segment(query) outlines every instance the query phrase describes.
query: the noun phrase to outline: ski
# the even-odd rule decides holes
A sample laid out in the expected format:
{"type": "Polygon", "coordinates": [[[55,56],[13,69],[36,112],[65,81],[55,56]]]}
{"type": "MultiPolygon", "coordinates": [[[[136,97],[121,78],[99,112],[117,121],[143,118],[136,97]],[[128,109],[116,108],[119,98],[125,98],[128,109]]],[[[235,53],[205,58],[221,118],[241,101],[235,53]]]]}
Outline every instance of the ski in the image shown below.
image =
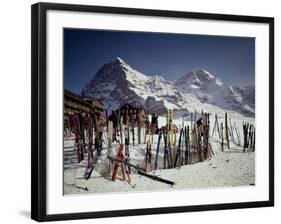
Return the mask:
{"type": "Polygon", "coordinates": [[[124,163],[122,164],[127,165],[137,170],[141,170],[141,171],[145,172],[146,170],[140,167],[138,166],[140,165],[136,165],[121,159],[112,157],[113,156],[109,156],[107,157],[110,161],[115,162],[124,163]]]}
{"type": "Polygon", "coordinates": [[[158,157],[160,145],[162,134],[161,130],[158,135],[158,140],[156,153],[154,170],[158,169],[157,168],[158,162],[158,157]]]}
{"type": "MultiPolygon", "coordinates": [[[[174,185],[175,183],[175,182],[161,178],[155,175],[148,174],[145,169],[139,167],[139,165],[134,165],[136,164],[129,163],[121,159],[112,157],[108,157],[108,159],[116,163],[116,171],[118,167],[118,163],[121,163],[125,165],[129,165],[138,171],[137,172],[137,173],[143,176],[147,177],[156,181],[157,181],[171,185],[174,185]]],[[[116,176],[114,176],[114,181],[116,178],[116,176]]],[[[117,170],[116,173],[117,175],[117,170]]]]}
{"type": "Polygon", "coordinates": [[[138,114],[137,126],[138,130],[137,128],[138,134],[138,145],[141,144],[141,127],[139,115],[138,114]]]}
{"type": "Polygon", "coordinates": [[[243,121],[243,129],[244,139],[244,143],[243,152],[246,152],[246,148],[248,148],[248,135],[249,123],[244,123],[243,121]]]}
{"type": "Polygon", "coordinates": [[[90,190],[86,187],[76,186],[78,185],[73,184],[69,184],[65,183],[65,185],[71,186],[76,188],[79,189],[86,191],[88,191],[90,190]]]}
{"type": "Polygon", "coordinates": [[[86,125],[88,137],[88,166],[90,165],[89,162],[92,158],[93,160],[93,152],[92,148],[93,144],[93,124],[92,119],[90,114],[86,114],[86,125]]]}
{"type": "Polygon", "coordinates": [[[133,119],[131,118],[132,132],[132,139],[133,147],[135,144],[135,136],[134,123],[133,119]]]}
{"type": "Polygon", "coordinates": [[[189,145],[190,147],[189,132],[189,126],[188,126],[186,127],[185,128],[185,160],[184,164],[189,164],[190,162],[189,163],[190,159],[190,150],[189,145]]]}
{"type": "MultiPolygon", "coordinates": [[[[125,161],[124,148],[124,144],[120,144],[119,147],[117,156],[118,160],[115,160],[114,167],[112,175],[112,181],[115,181],[117,176],[118,166],[119,168],[119,162],[121,161],[125,161]]],[[[121,166],[121,171],[122,179],[124,182],[125,178],[125,167],[123,162],[121,166]]]]}
{"type": "Polygon", "coordinates": [[[169,168],[174,168],[171,166],[173,166],[172,151],[171,145],[169,142],[168,147],[168,156],[169,164],[169,168]]]}
{"type": "MultiPolygon", "coordinates": [[[[108,141],[107,156],[111,156],[112,154],[112,144],[113,128],[113,123],[112,121],[108,121],[108,135],[107,133],[108,141]]],[[[110,175],[112,169],[112,165],[110,162],[108,165],[108,175],[110,175]]]]}
{"type": "Polygon", "coordinates": [[[182,126],[183,131],[182,136],[181,147],[180,162],[181,166],[185,165],[185,155],[184,151],[185,143],[186,133],[186,129],[183,124],[182,126]]]}
{"type": "Polygon", "coordinates": [[[96,153],[95,157],[85,171],[85,173],[84,175],[86,180],[88,180],[91,176],[92,173],[95,168],[97,162],[101,154],[102,148],[102,133],[99,126],[100,126],[99,121],[98,121],[96,116],[96,112],[94,110],[93,115],[94,122],[95,138],[95,145],[96,153]]]}
{"type": "Polygon", "coordinates": [[[223,135],[224,137],[223,132],[224,128],[223,127],[223,122],[221,122],[221,134],[222,132],[221,137],[221,149],[223,153],[224,151],[224,138],[223,135]]]}
{"type": "Polygon", "coordinates": [[[145,160],[146,167],[146,171],[148,172],[152,171],[152,160],[151,147],[151,143],[149,142],[147,143],[146,152],[146,162],[145,160]]]}
{"type": "Polygon", "coordinates": [[[162,178],[155,175],[152,175],[145,172],[139,170],[138,173],[139,174],[143,176],[147,177],[156,181],[157,181],[171,185],[174,185],[175,183],[175,182],[168,180],[162,178]]]}
{"type": "Polygon", "coordinates": [[[94,158],[90,164],[90,166],[85,170],[85,174],[84,175],[86,180],[88,180],[91,176],[92,173],[95,168],[97,162],[101,154],[102,148],[101,146],[97,151],[95,158],[94,158]]]}
{"type": "Polygon", "coordinates": [[[181,153],[181,141],[183,132],[183,128],[181,128],[179,139],[178,146],[175,159],[174,163],[174,167],[178,166],[177,165],[178,159],[179,161],[179,168],[181,165],[180,159],[181,153]]]}
{"type": "Polygon", "coordinates": [[[203,152],[201,145],[201,139],[202,141],[201,137],[201,133],[200,126],[197,126],[197,130],[196,133],[197,139],[196,137],[197,141],[197,150],[200,163],[201,161],[202,163],[203,159],[202,157],[203,157],[202,153],[203,155],[202,150],[203,152]]]}
{"type": "Polygon", "coordinates": [[[209,135],[209,115],[208,113],[204,113],[203,118],[203,139],[204,155],[204,159],[207,159],[208,155],[208,151],[209,135]]]}
{"type": "Polygon", "coordinates": [[[79,121],[79,117],[77,113],[75,112],[73,115],[73,122],[75,137],[75,143],[77,151],[78,159],[79,164],[84,158],[84,155],[82,145],[82,141],[81,143],[82,138],[81,127],[81,122],[79,121]]]}
{"type": "Polygon", "coordinates": [[[212,138],[213,138],[216,128],[218,124],[217,118],[217,114],[215,114],[215,120],[212,133],[212,138]]]}
{"type": "Polygon", "coordinates": [[[229,141],[228,126],[227,113],[225,113],[225,138],[228,148],[229,150],[230,148],[229,141]]]}
{"type": "Polygon", "coordinates": [[[163,134],[164,144],[164,161],[163,161],[164,163],[163,166],[165,170],[168,166],[169,169],[169,161],[168,156],[167,141],[167,131],[164,130],[163,134]]]}
{"type": "Polygon", "coordinates": [[[196,132],[196,125],[194,122],[193,127],[191,127],[191,140],[190,155],[190,164],[192,164],[196,162],[196,152],[197,148],[195,147],[197,147],[196,132]]]}
{"type": "MultiPolygon", "coordinates": [[[[127,128],[126,126],[124,134],[125,138],[125,158],[126,162],[129,162],[130,160],[129,148],[130,140],[130,123],[128,117],[127,120],[127,128]]],[[[131,168],[132,167],[128,166],[128,172],[131,173],[131,168]]]]}

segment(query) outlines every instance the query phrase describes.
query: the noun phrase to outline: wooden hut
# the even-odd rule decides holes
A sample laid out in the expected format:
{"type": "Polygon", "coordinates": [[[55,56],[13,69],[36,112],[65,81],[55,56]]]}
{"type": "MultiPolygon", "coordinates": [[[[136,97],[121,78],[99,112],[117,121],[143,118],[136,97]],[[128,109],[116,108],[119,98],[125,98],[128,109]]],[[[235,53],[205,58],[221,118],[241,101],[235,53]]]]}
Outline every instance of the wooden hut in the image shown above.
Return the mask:
{"type": "Polygon", "coordinates": [[[127,120],[125,119],[129,118],[134,124],[138,124],[143,125],[145,124],[145,119],[146,121],[147,114],[144,108],[142,107],[135,107],[128,103],[126,104],[125,104],[115,111],[117,115],[118,114],[120,110],[120,114],[123,118],[123,121],[125,125],[127,122],[127,120]]]}
{"type": "Polygon", "coordinates": [[[75,93],[68,90],[64,89],[64,115],[67,115],[75,113],[73,112],[79,113],[83,113],[81,114],[92,112],[94,109],[95,111],[95,112],[99,114],[103,112],[104,110],[104,106],[101,100],[97,99],[87,100],[85,99],[81,96],[75,93]]]}

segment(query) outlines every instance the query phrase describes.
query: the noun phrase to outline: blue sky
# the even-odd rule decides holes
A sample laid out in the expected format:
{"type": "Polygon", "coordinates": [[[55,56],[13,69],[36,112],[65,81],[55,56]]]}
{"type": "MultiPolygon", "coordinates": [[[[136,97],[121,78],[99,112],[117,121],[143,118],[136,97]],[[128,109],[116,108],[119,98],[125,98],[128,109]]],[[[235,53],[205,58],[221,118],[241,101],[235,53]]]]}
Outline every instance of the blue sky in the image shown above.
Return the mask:
{"type": "Polygon", "coordinates": [[[170,80],[175,80],[186,74],[194,68],[199,68],[207,70],[223,80],[226,84],[241,85],[254,85],[255,81],[255,38],[232,37],[178,34],[135,32],[128,32],[97,30],[69,29],[64,29],[64,88],[80,93],[82,89],[86,84],[104,64],[117,57],[121,58],[134,68],[147,75],[161,75],[170,80]]]}

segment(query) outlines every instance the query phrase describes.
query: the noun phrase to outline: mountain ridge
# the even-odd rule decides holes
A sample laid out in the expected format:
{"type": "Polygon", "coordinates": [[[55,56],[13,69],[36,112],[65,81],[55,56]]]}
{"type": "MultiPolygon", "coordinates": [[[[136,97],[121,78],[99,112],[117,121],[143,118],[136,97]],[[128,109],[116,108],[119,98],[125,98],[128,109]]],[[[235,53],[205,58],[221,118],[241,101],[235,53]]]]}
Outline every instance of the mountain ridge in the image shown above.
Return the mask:
{"type": "Polygon", "coordinates": [[[81,95],[86,98],[99,98],[105,102],[105,106],[109,111],[114,110],[126,103],[130,103],[135,106],[142,106],[151,113],[165,114],[167,109],[172,109],[183,112],[189,110],[189,102],[195,98],[202,104],[209,104],[220,107],[227,110],[232,110],[247,116],[254,116],[255,112],[255,102],[254,97],[255,89],[229,85],[225,85],[222,80],[217,77],[206,70],[202,69],[195,69],[175,81],[170,81],[159,75],[149,76],[134,69],[119,57],[103,65],[93,77],[85,86],[81,91],[81,95]]]}

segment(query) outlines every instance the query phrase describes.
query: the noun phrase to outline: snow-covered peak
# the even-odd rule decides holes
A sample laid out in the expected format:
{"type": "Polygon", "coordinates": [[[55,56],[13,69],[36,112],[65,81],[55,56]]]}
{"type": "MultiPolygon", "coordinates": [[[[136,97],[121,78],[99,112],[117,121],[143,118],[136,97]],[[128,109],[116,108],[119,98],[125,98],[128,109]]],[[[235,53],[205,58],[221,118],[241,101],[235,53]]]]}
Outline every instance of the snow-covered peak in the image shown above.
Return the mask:
{"type": "Polygon", "coordinates": [[[130,65],[124,61],[124,60],[119,57],[117,57],[107,63],[103,65],[105,66],[112,70],[114,70],[114,68],[119,69],[121,69],[125,71],[129,69],[131,69],[130,65]]]}
{"type": "Polygon", "coordinates": [[[192,71],[188,73],[184,76],[179,79],[178,82],[178,83],[183,82],[193,84],[201,85],[207,82],[214,81],[216,80],[215,76],[213,75],[209,72],[203,69],[193,69],[192,71]]]}
{"type": "Polygon", "coordinates": [[[203,69],[193,69],[192,72],[194,75],[198,77],[198,79],[203,80],[201,79],[206,79],[208,80],[216,78],[209,72],[203,69]]]}
{"type": "Polygon", "coordinates": [[[223,84],[222,80],[219,79],[206,70],[202,69],[193,69],[193,70],[182,77],[175,82],[176,85],[180,88],[183,86],[188,89],[189,87],[194,89],[207,88],[212,88],[223,87],[224,84],[223,84]]]}
{"type": "Polygon", "coordinates": [[[118,63],[127,64],[124,62],[125,61],[120,58],[120,57],[116,57],[116,61],[120,62],[118,63]]]}
{"type": "Polygon", "coordinates": [[[106,64],[124,65],[128,66],[128,65],[124,60],[119,57],[117,57],[113,59],[106,64]]]}

